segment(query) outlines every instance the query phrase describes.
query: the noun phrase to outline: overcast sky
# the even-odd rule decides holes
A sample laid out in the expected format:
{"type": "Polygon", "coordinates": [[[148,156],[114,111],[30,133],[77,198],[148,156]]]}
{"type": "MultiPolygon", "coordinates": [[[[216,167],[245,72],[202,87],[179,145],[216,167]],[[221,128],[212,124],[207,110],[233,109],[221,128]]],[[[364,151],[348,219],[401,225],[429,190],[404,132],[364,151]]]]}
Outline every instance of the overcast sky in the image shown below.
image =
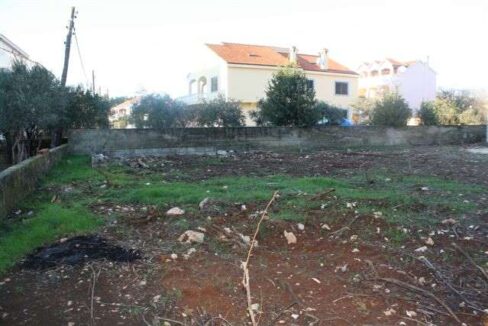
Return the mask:
{"type": "MultiPolygon", "coordinates": [[[[431,66],[437,71],[439,87],[488,89],[488,0],[214,0],[142,0],[132,1],[110,0],[97,1],[81,0],[0,0],[0,31],[35,59],[60,77],[62,67],[67,24],[71,6],[76,6],[78,13],[76,25],[81,53],[87,74],[93,69],[104,92],[108,89],[111,96],[131,95],[142,89],[152,92],[166,92],[173,96],[184,95],[187,89],[185,76],[195,67],[205,43],[227,42],[273,45],[287,47],[295,44],[301,52],[316,53],[320,48],[327,47],[332,58],[354,69],[363,61],[390,57],[401,60],[424,59],[429,55],[431,66]]],[[[72,47],[68,84],[86,84],[76,47],[72,47]]]]}

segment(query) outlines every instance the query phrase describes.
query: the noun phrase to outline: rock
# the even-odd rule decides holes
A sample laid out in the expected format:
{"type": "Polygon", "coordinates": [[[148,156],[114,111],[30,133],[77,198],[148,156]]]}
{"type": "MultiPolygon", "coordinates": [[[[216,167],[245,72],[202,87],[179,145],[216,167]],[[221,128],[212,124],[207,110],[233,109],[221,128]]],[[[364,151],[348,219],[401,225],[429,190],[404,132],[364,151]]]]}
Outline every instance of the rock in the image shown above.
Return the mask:
{"type": "Polygon", "coordinates": [[[172,258],[170,259],[176,260],[178,257],[178,255],[174,253],[173,254],[172,253],[170,257],[172,258]]]}
{"type": "Polygon", "coordinates": [[[428,246],[433,246],[434,244],[434,242],[432,238],[430,237],[429,236],[425,242],[425,244],[430,245],[428,246]]]}
{"type": "Polygon", "coordinates": [[[449,219],[444,219],[442,222],[443,225],[453,225],[457,223],[457,221],[456,220],[452,218],[447,218],[449,219]]]}
{"type": "Polygon", "coordinates": [[[383,312],[385,316],[391,316],[397,312],[392,308],[390,308],[388,309],[383,312]]]}
{"type": "Polygon", "coordinates": [[[209,202],[210,199],[207,197],[203,199],[199,204],[199,209],[201,210],[205,209],[205,208],[209,202]]]}
{"type": "Polygon", "coordinates": [[[286,239],[288,244],[295,244],[297,243],[297,239],[295,235],[291,232],[287,232],[285,229],[284,234],[284,235],[286,239]]]}
{"type": "Polygon", "coordinates": [[[204,234],[204,233],[191,230],[186,230],[178,239],[178,241],[188,243],[203,243],[205,235],[204,234]]]}
{"type": "Polygon", "coordinates": [[[216,154],[219,156],[223,156],[225,157],[229,155],[227,151],[223,150],[217,150],[216,154]]]}
{"type": "Polygon", "coordinates": [[[414,311],[410,311],[406,310],[406,315],[411,318],[418,316],[416,315],[418,314],[414,311]]]}
{"type": "Polygon", "coordinates": [[[258,312],[260,308],[260,305],[257,303],[253,303],[255,304],[251,304],[251,309],[254,311],[258,312]]]}
{"type": "Polygon", "coordinates": [[[348,268],[348,264],[346,264],[342,266],[337,266],[335,269],[336,274],[338,271],[345,272],[346,272],[348,268]]]}
{"type": "Polygon", "coordinates": [[[186,212],[178,207],[174,207],[170,209],[166,212],[167,217],[168,216],[180,216],[184,214],[186,212]]]}
{"type": "Polygon", "coordinates": [[[421,189],[419,190],[424,191],[429,191],[430,190],[429,187],[424,186],[419,188],[421,189]]]}
{"type": "Polygon", "coordinates": [[[159,301],[161,297],[161,295],[157,295],[153,297],[153,302],[155,303],[159,301]]]}
{"type": "Polygon", "coordinates": [[[244,205],[241,205],[241,211],[246,211],[247,209],[246,205],[242,204],[244,205]]]}
{"type": "Polygon", "coordinates": [[[359,251],[359,249],[358,248],[354,248],[352,251],[352,253],[358,253],[359,251]]]}
{"type": "Polygon", "coordinates": [[[194,248],[189,248],[186,254],[183,255],[184,259],[187,260],[189,259],[192,254],[196,252],[196,249],[194,248]]]}
{"type": "Polygon", "coordinates": [[[423,252],[427,251],[427,247],[425,246],[421,246],[423,247],[420,247],[416,249],[415,248],[415,252],[423,252]]]}
{"type": "Polygon", "coordinates": [[[325,229],[329,231],[331,230],[330,226],[328,224],[324,223],[321,227],[323,229],[325,229]]]}
{"type": "Polygon", "coordinates": [[[298,223],[297,226],[300,231],[303,231],[305,227],[304,224],[300,223],[298,223]]]}
{"type": "Polygon", "coordinates": [[[91,158],[92,167],[96,167],[105,164],[109,159],[108,157],[101,153],[99,154],[93,154],[91,158]]]}
{"type": "Polygon", "coordinates": [[[355,234],[351,236],[350,239],[352,241],[356,241],[358,239],[358,235],[355,234]]]}
{"type": "MultiPolygon", "coordinates": [[[[245,244],[248,246],[250,246],[251,240],[252,239],[248,236],[246,236],[240,233],[238,233],[238,234],[240,238],[244,243],[245,244]]],[[[258,247],[258,240],[255,240],[254,243],[254,247],[258,247]]]]}

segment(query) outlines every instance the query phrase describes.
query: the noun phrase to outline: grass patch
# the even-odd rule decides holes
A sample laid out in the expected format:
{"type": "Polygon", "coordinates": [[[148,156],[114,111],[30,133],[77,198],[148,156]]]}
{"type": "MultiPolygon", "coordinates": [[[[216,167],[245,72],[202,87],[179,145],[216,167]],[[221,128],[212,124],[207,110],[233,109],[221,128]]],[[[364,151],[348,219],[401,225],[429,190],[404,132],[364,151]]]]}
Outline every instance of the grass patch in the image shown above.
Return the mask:
{"type": "MultiPolygon", "coordinates": [[[[11,266],[19,259],[36,247],[46,244],[62,236],[85,233],[97,228],[104,221],[92,214],[86,207],[97,202],[108,202],[118,204],[154,204],[165,208],[178,205],[198,215],[198,203],[206,196],[228,204],[239,203],[264,205],[277,189],[281,196],[272,209],[271,218],[297,222],[306,222],[310,212],[320,210],[323,205],[323,219],[332,219],[352,210],[345,205],[349,202],[357,202],[356,209],[365,214],[380,210],[392,229],[389,237],[395,242],[403,242],[405,236],[394,229],[399,225],[429,227],[449,215],[466,214],[479,208],[470,198],[483,195],[486,191],[485,187],[432,177],[387,175],[384,171],[368,171],[369,178],[376,181],[371,185],[359,169],[356,175],[346,178],[310,177],[295,177],[284,175],[274,175],[262,177],[218,177],[203,181],[189,182],[166,182],[163,173],[154,172],[139,174],[124,166],[116,165],[92,169],[89,156],[69,156],[57,165],[42,181],[41,188],[57,191],[67,186],[74,188],[70,193],[60,194],[61,203],[50,204],[53,193],[41,190],[23,202],[25,210],[33,210],[34,215],[26,220],[0,226],[0,272],[11,266]],[[323,192],[332,188],[336,189],[326,200],[312,199],[314,194],[323,192]],[[429,191],[421,191],[420,187],[428,187],[429,191]]],[[[183,230],[193,225],[191,219],[180,219],[173,227],[183,230]]]]}
{"type": "Polygon", "coordinates": [[[30,252],[35,248],[46,244],[64,236],[84,233],[94,229],[102,222],[83,207],[79,206],[66,207],[56,204],[43,204],[37,208],[38,212],[34,217],[12,224],[4,226],[0,238],[0,273],[12,266],[21,258],[30,252]]]}

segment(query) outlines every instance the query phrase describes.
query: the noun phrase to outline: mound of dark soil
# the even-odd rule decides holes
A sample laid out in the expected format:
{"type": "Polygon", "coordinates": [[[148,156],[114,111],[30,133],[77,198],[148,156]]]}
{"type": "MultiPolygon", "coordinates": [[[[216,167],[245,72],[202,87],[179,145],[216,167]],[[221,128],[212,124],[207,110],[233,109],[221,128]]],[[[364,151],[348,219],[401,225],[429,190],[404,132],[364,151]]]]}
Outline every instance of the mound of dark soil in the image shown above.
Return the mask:
{"type": "Polygon", "coordinates": [[[65,241],[56,243],[50,246],[38,248],[26,258],[22,265],[26,269],[42,269],[54,267],[60,265],[77,265],[88,261],[100,259],[106,259],[110,261],[121,262],[131,262],[142,257],[140,252],[136,250],[122,248],[122,247],[108,243],[106,239],[93,235],[91,236],[79,236],[71,238],[65,241]]]}

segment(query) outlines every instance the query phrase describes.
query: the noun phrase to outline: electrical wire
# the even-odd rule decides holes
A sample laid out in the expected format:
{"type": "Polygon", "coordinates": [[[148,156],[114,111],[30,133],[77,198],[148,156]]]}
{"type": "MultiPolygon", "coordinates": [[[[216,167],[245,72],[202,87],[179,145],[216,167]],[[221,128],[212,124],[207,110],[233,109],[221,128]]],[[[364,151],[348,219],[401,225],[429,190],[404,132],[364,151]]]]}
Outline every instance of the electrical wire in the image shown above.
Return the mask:
{"type": "Polygon", "coordinates": [[[73,28],[76,46],[77,47],[77,51],[81,66],[83,74],[85,78],[87,87],[89,87],[90,83],[88,78],[86,72],[80,49],[78,40],[77,36],[77,32],[74,26],[73,27],[73,28]]]}

